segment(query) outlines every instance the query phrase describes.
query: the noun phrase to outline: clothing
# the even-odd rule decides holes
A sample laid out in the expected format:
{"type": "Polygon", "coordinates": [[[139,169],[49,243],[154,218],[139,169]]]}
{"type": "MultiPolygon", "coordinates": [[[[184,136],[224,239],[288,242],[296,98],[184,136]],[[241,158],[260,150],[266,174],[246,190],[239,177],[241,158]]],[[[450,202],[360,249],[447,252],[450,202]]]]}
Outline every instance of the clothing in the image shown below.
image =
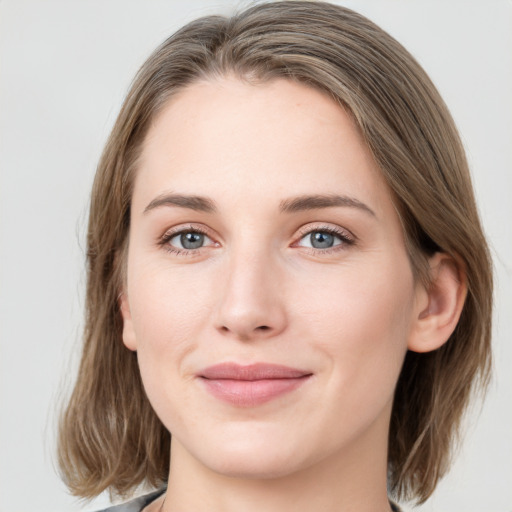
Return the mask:
{"type": "Polygon", "coordinates": [[[165,492],[166,488],[163,488],[156,491],[146,495],[137,498],[126,503],[115,506],[110,507],[98,512],[140,512],[148,505],[159,497],[165,492]]]}
{"type": "MultiPolygon", "coordinates": [[[[127,503],[116,506],[111,507],[98,512],[141,512],[143,509],[145,507],[162,495],[166,489],[164,488],[150,494],[137,498],[127,503]]],[[[397,505],[390,501],[393,512],[401,512],[401,509],[397,505]]]]}

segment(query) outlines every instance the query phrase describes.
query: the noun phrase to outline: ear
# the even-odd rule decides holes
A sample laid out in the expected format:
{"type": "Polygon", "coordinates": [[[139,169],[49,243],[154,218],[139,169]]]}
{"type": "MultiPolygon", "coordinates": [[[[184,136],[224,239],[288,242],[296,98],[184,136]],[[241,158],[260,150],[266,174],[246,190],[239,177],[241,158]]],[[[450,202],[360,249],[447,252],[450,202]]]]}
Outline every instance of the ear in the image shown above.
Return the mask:
{"type": "Polygon", "coordinates": [[[416,296],[416,309],[408,344],[409,350],[416,352],[427,352],[435,350],[442,346],[449,338],[455,329],[461,314],[467,293],[466,276],[463,263],[444,253],[436,253],[429,259],[430,269],[430,282],[428,288],[423,285],[419,284],[416,296]]]}
{"type": "Polygon", "coordinates": [[[128,300],[127,295],[124,290],[119,296],[118,301],[123,321],[123,328],[122,337],[124,345],[129,349],[133,351],[137,351],[137,346],[135,333],[128,300]]]}

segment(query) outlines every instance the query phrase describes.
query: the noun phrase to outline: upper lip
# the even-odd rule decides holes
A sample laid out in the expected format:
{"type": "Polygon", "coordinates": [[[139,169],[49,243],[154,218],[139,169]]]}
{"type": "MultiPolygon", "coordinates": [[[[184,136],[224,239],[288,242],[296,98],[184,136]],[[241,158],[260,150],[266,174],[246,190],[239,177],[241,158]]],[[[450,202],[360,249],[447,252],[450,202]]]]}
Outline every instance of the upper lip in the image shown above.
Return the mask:
{"type": "Polygon", "coordinates": [[[311,375],[311,372],[300,369],[274,364],[266,363],[255,363],[247,365],[242,365],[231,362],[227,362],[204,368],[197,376],[212,380],[244,380],[248,381],[270,379],[285,379],[298,378],[311,375]]]}

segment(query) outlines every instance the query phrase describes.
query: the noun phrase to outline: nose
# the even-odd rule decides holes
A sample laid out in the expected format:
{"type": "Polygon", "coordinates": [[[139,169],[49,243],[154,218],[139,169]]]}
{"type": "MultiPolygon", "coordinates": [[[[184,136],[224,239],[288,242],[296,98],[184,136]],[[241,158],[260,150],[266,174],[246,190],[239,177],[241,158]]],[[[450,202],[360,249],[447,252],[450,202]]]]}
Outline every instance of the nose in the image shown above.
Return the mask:
{"type": "Polygon", "coordinates": [[[222,273],[224,288],[220,293],[215,317],[215,326],[221,333],[243,341],[271,338],[279,334],[286,328],[287,318],[284,301],[283,276],[278,263],[268,251],[261,250],[257,252],[233,250],[222,273]]]}

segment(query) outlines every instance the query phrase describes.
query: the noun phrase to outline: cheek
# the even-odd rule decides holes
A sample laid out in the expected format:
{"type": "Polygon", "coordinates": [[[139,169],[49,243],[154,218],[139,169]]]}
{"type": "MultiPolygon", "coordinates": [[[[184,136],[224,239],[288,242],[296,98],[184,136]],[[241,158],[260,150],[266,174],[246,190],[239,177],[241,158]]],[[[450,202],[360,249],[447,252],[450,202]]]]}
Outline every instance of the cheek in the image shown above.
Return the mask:
{"type": "Polygon", "coordinates": [[[129,276],[129,285],[130,307],[139,348],[143,351],[149,351],[160,352],[168,350],[175,354],[180,352],[180,347],[185,343],[190,343],[193,339],[192,334],[203,325],[207,310],[205,306],[209,292],[203,279],[201,285],[192,273],[179,272],[163,262],[140,258],[139,262],[134,259],[132,266],[133,271],[129,276]]]}
{"type": "Polygon", "coordinates": [[[333,385],[339,389],[350,389],[355,400],[374,397],[379,400],[383,399],[376,390],[388,395],[392,394],[405,356],[413,308],[414,291],[412,275],[409,270],[408,261],[405,259],[403,267],[383,264],[357,272],[355,268],[348,268],[327,280],[323,290],[309,295],[301,314],[305,326],[316,341],[316,347],[330,358],[333,385]]]}
{"type": "Polygon", "coordinates": [[[173,401],[173,396],[166,396],[169,389],[176,390],[182,383],[191,380],[190,355],[198,351],[199,341],[205,337],[201,335],[211,318],[212,300],[216,295],[214,279],[207,279],[208,275],[195,271],[192,265],[179,269],[174,268],[165,260],[133,254],[128,271],[128,294],[130,298],[130,308],[137,345],[137,355],[142,378],[147,394],[158,412],[161,408],[153,402],[162,400],[173,401]]]}
{"type": "MultiPolygon", "coordinates": [[[[142,380],[148,398],[154,410],[170,431],[172,425],[178,425],[182,423],[183,404],[191,402],[190,390],[187,384],[192,377],[187,373],[185,361],[190,354],[197,350],[198,330],[203,324],[201,300],[186,281],[178,278],[176,273],[142,264],[133,266],[142,270],[131,275],[129,294],[131,298],[130,304],[137,345],[137,357],[142,380]]],[[[194,411],[189,409],[187,415],[193,415],[194,411]]],[[[193,417],[189,417],[187,421],[194,421],[193,417]]]]}
{"type": "Polygon", "coordinates": [[[307,274],[308,283],[299,283],[297,288],[301,290],[296,296],[301,302],[301,315],[305,315],[316,328],[328,327],[341,334],[353,328],[362,335],[366,331],[371,331],[375,329],[383,335],[390,330],[408,325],[412,311],[414,292],[413,280],[408,261],[404,261],[402,265],[387,265],[384,260],[372,265],[348,265],[342,268],[334,268],[326,275],[315,276],[313,271],[307,274]]]}

